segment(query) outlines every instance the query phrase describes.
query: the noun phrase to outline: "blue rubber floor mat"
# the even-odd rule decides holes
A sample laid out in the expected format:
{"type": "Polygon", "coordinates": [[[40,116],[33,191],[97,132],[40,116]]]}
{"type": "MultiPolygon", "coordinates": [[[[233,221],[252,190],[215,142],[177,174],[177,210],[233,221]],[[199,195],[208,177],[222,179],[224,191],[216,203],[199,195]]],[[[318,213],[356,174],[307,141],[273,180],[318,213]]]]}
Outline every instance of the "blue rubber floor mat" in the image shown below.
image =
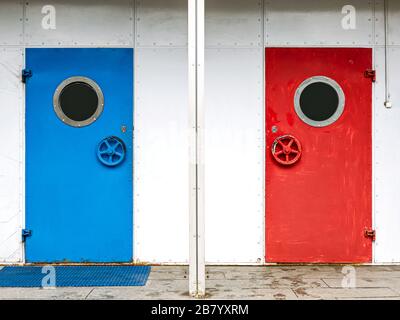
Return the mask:
{"type": "Polygon", "coordinates": [[[0,287],[97,287],[144,286],[146,283],[151,270],[150,266],[53,266],[8,266],[0,269],[0,287]]]}

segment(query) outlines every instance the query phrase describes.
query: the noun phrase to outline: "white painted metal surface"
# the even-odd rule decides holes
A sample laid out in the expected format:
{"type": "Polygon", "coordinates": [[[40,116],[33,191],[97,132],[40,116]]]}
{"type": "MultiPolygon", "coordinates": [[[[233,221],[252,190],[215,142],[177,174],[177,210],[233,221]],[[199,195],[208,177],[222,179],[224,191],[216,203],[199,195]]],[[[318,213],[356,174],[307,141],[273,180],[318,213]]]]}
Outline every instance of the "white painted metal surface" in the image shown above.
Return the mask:
{"type": "Polygon", "coordinates": [[[263,13],[262,8],[262,1],[258,0],[206,0],[206,47],[247,47],[262,46],[262,17],[263,13]]]}
{"type": "Polygon", "coordinates": [[[374,165],[375,175],[375,222],[377,233],[377,240],[375,246],[375,262],[379,263],[384,262],[400,262],[400,235],[399,231],[400,221],[400,211],[397,193],[400,188],[400,172],[399,168],[400,158],[400,150],[396,147],[398,139],[400,135],[400,93],[398,89],[398,75],[400,72],[400,47],[389,47],[388,52],[388,63],[389,91],[393,107],[388,109],[384,107],[385,96],[384,93],[384,48],[376,48],[375,53],[376,65],[379,77],[376,89],[375,122],[375,161],[374,165]]]}
{"type": "Polygon", "coordinates": [[[224,49],[207,49],[206,54],[206,78],[205,167],[206,195],[205,199],[206,217],[206,259],[208,263],[261,263],[264,259],[264,190],[263,186],[264,176],[264,114],[263,91],[263,49],[250,49],[226,48],[224,49]]]}
{"type": "Polygon", "coordinates": [[[188,23],[187,6],[187,0],[136,0],[136,7],[137,13],[136,20],[137,34],[136,45],[140,47],[161,47],[165,46],[180,47],[187,47],[187,27],[188,23]]]}
{"type": "Polygon", "coordinates": [[[134,212],[135,244],[134,255],[136,261],[162,263],[189,263],[189,139],[188,135],[189,123],[188,95],[187,0],[143,0],[136,1],[135,72],[135,125],[134,212]]]}
{"type": "Polygon", "coordinates": [[[262,263],[264,259],[264,230],[265,226],[264,201],[264,101],[263,97],[264,75],[263,16],[263,5],[261,1],[233,0],[206,0],[206,38],[205,123],[205,189],[206,235],[206,263],[222,264],[237,263],[262,263]]]}
{"type": "Polygon", "coordinates": [[[0,4],[0,46],[3,45],[11,46],[23,44],[23,22],[22,24],[23,16],[23,1],[9,0],[3,0],[0,4]]]}
{"type": "Polygon", "coordinates": [[[23,57],[21,49],[7,48],[0,48],[0,147],[0,254],[0,262],[22,262],[22,250],[21,235],[20,231],[23,223],[23,189],[24,181],[22,180],[23,150],[23,88],[20,79],[20,71],[22,68],[23,57]]]}
{"type": "Polygon", "coordinates": [[[160,48],[148,49],[138,48],[136,52],[135,111],[135,135],[134,146],[135,150],[134,187],[134,228],[135,248],[134,253],[136,261],[164,263],[188,263],[189,213],[189,203],[188,199],[189,189],[189,176],[188,101],[187,50],[182,48],[160,48]]]}
{"type": "Polygon", "coordinates": [[[400,45],[400,1],[396,0],[387,0],[388,19],[389,27],[388,44],[391,45],[400,45]]]}
{"type": "Polygon", "coordinates": [[[41,0],[28,0],[25,6],[26,10],[25,25],[25,42],[27,46],[96,46],[107,47],[112,46],[116,47],[133,46],[133,2],[130,0],[114,0],[111,2],[107,0],[53,0],[49,1],[41,0]],[[55,25],[50,24],[48,19],[53,19],[55,25]]]}
{"type": "Polygon", "coordinates": [[[385,28],[384,1],[392,1],[390,0],[375,0],[374,7],[374,37],[373,35],[374,41],[374,45],[377,46],[384,46],[385,44],[385,28]]]}
{"type": "Polygon", "coordinates": [[[355,0],[304,0],[300,1],[290,0],[265,0],[265,42],[267,46],[345,46],[349,47],[358,46],[369,46],[373,45],[373,20],[374,6],[373,1],[355,0]],[[344,29],[342,26],[342,20],[347,15],[342,13],[343,8],[349,5],[353,6],[356,10],[356,29],[344,29]]]}

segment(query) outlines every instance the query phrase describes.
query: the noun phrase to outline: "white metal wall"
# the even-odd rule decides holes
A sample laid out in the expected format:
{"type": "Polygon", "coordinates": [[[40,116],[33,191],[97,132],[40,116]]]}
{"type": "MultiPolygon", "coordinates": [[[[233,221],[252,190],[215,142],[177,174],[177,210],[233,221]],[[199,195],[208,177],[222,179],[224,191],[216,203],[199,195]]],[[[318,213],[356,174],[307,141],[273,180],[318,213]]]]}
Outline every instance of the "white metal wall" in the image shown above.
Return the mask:
{"type": "Polygon", "coordinates": [[[262,3],[258,0],[206,0],[206,43],[205,74],[205,219],[206,262],[211,263],[262,263],[264,254],[264,193],[263,189],[264,173],[264,105],[263,101],[264,55],[264,47],[262,41],[262,3]]]}
{"type": "Polygon", "coordinates": [[[72,0],[68,1],[64,0],[29,0],[25,2],[25,22],[24,26],[25,30],[25,44],[28,46],[46,46],[57,47],[61,46],[78,47],[93,46],[106,47],[133,46],[133,0],[72,0]],[[46,15],[50,13],[48,6],[53,6],[55,10],[55,15],[56,29],[48,29],[42,27],[43,23],[46,24],[46,15]]]}
{"type": "Polygon", "coordinates": [[[374,1],[356,0],[303,0],[299,1],[291,0],[265,0],[265,40],[266,46],[274,46],[278,47],[287,46],[301,46],[306,47],[313,46],[328,46],[332,47],[341,46],[351,47],[358,46],[372,47],[373,43],[374,21],[374,1]],[[349,5],[353,6],[356,10],[356,29],[351,29],[347,30],[342,28],[342,19],[346,16],[342,12],[342,8],[349,5]]]}
{"type": "Polygon", "coordinates": [[[20,232],[23,221],[23,183],[22,179],[23,173],[23,107],[23,93],[20,78],[20,72],[23,61],[22,50],[17,48],[0,48],[0,109],[1,113],[0,118],[0,160],[0,262],[21,262],[23,258],[22,248],[20,244],[21,234],[20,232]]]}
{"type": "Polygon", "coordinates": [[[158,263],[187,263],[189,255],[189,144],[189,135],[187,45],[187,0],[142,0],[137,2],[136,29],[135,132],[135,186],[134,206],[135,210],[134,228],[135,244],[135,261],[158,263]]]}
{"type": "MultiPolygon", "coordinates": [[[[397,141],[400,136],[400,82],[398,76],[400,72],[400,1],[390,0],[388,4],[389,14],[389,26],[387,58],[388,66],[388,94],[393,106],[390,110],[384,107],[385,98],[385,48],[380,45],[375,48],[375,60],[378,73],[378,80],[375,89],[375,157],[374,161],[375,181],[375,225],[377,232],[377,240],[375,244],[375,251],[374,260],[378,263],[400,263],[400,205],[397,194],[400,189],[400,152],[397,148],[397,141]]],[[[379,16],[382,21],[383,6],[379,6],[379,16]]]]}
{"type": "MultiPolygon", "coordinates": [[[[206,0],[206,135],[205,144],[206,258],[209,263],[264,263],[264,84],[264,46],[373,47],[378,78],[374,91],[374,222],[378,233],[374,253],[375,262],[400,262],[400,207],[396,198],[400,176],[400,154],[395,145],[396,137],[400,136],[400,118],[397,74],[400,70],[400,1],[389,0],[389,87],[393,109],[386,109],[383,105],[385,98],[385,69],[383,0],[368,1],[358,0],[206,0]],[[355,30],[342,29],[341,21],[345,15],[341,9],[346,5],[353,5],[357,11],[357,26],[355,30]]],[[[0,2],[0,184],[0,262],[19,262],[24,260],[20,232],[24,222],[24,116],[23,87],[19,80],[24,47],[135,47],[135,174],[134,181],[135,261],[169,263],[186,263],[188,258],[188,216],[189,172],[187,86],[187,0],[125,0],[109,1],[83,0],[18,1],[6,0],[0,2]],[[53,5],[56,10],[57,28],[45,30],[42,26],[44,5],[53,5]]]]}
{"type": "Polygon", "coordinates": [[[0,147],[0,262],[21,262],[23,258],[20,232],[23,221],[23,195],[24,191],[23,182],[23,98],[22,85],[20,81],[20,73],[23,63],[23,52],[18,46],[22,45],[23,39],[22,13],[23,7],[21,2],[8,0],[0,3],[0,147]]]}

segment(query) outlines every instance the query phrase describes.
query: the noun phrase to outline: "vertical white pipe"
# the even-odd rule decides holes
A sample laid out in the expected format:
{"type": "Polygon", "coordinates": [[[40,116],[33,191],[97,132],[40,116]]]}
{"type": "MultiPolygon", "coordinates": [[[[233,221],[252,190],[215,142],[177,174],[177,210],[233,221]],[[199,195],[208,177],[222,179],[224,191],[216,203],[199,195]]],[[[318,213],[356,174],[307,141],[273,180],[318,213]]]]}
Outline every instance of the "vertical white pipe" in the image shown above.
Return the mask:
{"type": "Polygon", "coordinates": [[[204,248],[205,247],[204,236],[204,147],[203,149],[204,140],[203,136],[204,132],[204,56],[205,46],[204,39],[205,35],[204,24],[205,17],[204,4],[204,0],[188,0],[188,45],[189,91],[190,139],[189,143],[190,161],[190,172],[189,176],[190,182],[189,232],[190,236],[189,245],[189,292],[191,296],[200,298],[205,296],[205,259],[204,248]]]}
{"type": "Polygon", "coordinates": [[[385,106],[386,108],[390,108],[392,107],[390,91],[389,84],[389,79],[388,72],[389,68],[388,53],[388,32],[389,24],[388,26],[389,20],[388,22],[389,7],[388,0],[384,0],[384,30],[385,60],[385,106]]]}

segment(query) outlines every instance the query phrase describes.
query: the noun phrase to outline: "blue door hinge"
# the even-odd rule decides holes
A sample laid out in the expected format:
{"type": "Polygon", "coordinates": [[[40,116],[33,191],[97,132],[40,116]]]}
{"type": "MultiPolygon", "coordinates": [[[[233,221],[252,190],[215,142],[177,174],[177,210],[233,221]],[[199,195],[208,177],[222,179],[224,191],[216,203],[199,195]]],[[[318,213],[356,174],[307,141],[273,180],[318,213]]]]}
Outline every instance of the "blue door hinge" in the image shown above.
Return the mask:
{"type": "Polygon", "coordinates": [[[22,229],[22,241],[25,242],[27,237],[31,237],[32,233],[32,231],[27,229],[22,229]]]}
{"type": "Polygon", "coordinates": [[[32,77],[33,73],[32,75],[32,70],[28,69],[23,69],[22,72],[22,82],[25,83],[26,83],[26,80],[31,77],[32,77]]]}

